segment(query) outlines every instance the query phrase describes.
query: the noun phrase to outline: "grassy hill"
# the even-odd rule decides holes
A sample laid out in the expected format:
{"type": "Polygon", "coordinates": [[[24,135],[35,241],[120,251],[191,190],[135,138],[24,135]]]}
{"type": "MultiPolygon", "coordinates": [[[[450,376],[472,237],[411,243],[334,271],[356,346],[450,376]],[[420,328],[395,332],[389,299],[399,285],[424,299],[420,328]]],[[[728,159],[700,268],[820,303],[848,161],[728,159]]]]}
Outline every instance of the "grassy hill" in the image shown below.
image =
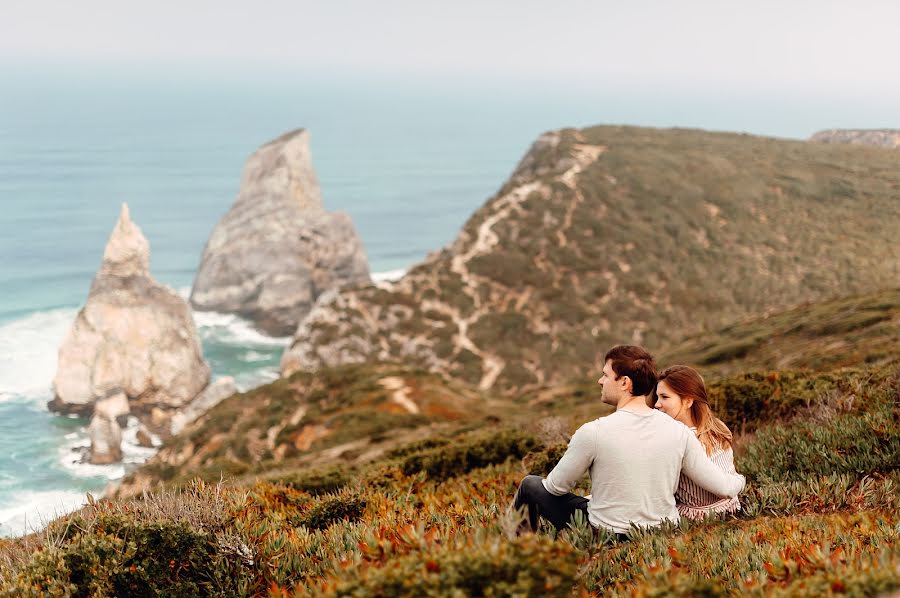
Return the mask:
{"type": "Polygon", "coordinates": [[[900,279],[897,237],[900,226],[900,153],[874,147],[812,143],[682,129],[663,130],[628,127],[595,127],[557,131],[541,136],[497,194],[472,216],[451,246],[431,256],[394,285],[382,283],[344,291],[319,304],[302,326],[281,364],[284,372],[369,361],[399,361],[465,381],[481,389],[512,394],[566,381],[597,371],[603,348],[622,342],[637,342],[660,349],[671,347],[686,337],[726,325],[735,320],[807,302],[876,291],[900,279]]]}
{"type": "MultiPolygon", "coordinates": [[[[224,477],[243,484],[259,480],[291,480],[296,469],[317,465],[316,475],[331,480],[335,469],[350,469],[375,459],[406,442],[449,436],[502,423],[523,429],[538,420],[555,417],[562,436],[585,421],[609,412],[599,401],[596,373],[568,383],[539,388],[512,398],[495,392],[482,392],[441,375],[397,364],[363,364],[324,369],[315,375],[302,372],[224,401],[168,442],[154,458],[126,479],[118,491],[120,497],[135,496],[146,490],[182,484],[196,477],[212,483],[224,477]],[[399,392],[406,396],[406,404],[394,399],[399,392]]],[[[661,366],[677,363],[695,364],[711,383],[710,396],[719,413],[734,426],[786,416],[788,412],[769,405],[767,397],[785,392],[797,397],[808,397],[803,369],[824,370],[847,366],[862,367],[900,362],[900,290],[891,290],[804,306],[735,324],[688,340],[658,358],[661,366]]]]}
{"type": "Polygon", "coordinates": [[[666,363],[684,363],[696,366],[704,372],[723,374],[754,368],[778,369],[787,368],[808,368],[817,369],[885,363],[900,360],[900,288],[812,304],[806,304],[793,309],[749,319],[687,339],[664,352],[660,360],[666,363]]]}
{"type": "Polygon", "coordinates": [[[501,422],[525,426],[537,418],[564,413],[556,427],[564,430],[585,419],[610,412],[599,403],[598,388],[590,381],[548,388],[517,400],[478,391],[439,375],[394,364],[366,364],[325,369],[315,375],[301,372],[246,393],[235,395],[208,412],[167,443],[150,461],[128,476],[118,490],[119,497],[136,496],[147,490],[182,485],[195,477],[214,483],[224,476],[230,481],[249,484],[259,479],[294,483],[297,469],[310,469],[309,476],[321,479],[327,485],[331,479],[346,478],[353,469],[411,442],[437,443],[447,441],[472,430],[489,429],[501,422]]]}
{"type": "MultiPolygon", "coordinates": [[[[368,461],[351,463],[327,472],[299,465],[267,480],[210,484],[198,481],[178,490],[153,491],[139,500],[98,501],[53,523],[42,534],[0,542],[0,572],[5,596],[125,595],[418,596],[478,595],[491,596],[711,596],[744,595],[769,596],[875,595],[900,587],[900,366],[893,364],[827,372],[781,372],[760,377],[746,372],[717,385],[714,392],[720,410],[733,427],[744,430],[736,452],[737,466],[749,479],[739,516],[651,531],[635,531],[624,544],[593,537],[582,521],[566,532],[513,537],[516,520],[505,508],[524,473],[546,473],[561,453],[560,422],[539,417],[540,413],[558,414],[567,432],[576,425],[567,418],[570,403],[553,396],[535,396],[505,418],[469,419],[471,425],[398,444],[368,461]]],[[[235,413],[233,405],[215,414],[235,413]]]]}

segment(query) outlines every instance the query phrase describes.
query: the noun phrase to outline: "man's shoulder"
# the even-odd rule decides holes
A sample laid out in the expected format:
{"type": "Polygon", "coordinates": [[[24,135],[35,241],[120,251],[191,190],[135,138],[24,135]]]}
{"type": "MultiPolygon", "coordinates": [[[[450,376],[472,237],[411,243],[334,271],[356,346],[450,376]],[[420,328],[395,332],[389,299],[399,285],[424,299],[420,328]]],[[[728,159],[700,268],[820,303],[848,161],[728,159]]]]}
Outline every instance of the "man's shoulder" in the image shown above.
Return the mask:
{"type": "Polygon", "coordinates": [[[591,434],[595,433],[600,430],[607,425],[604,421],[608,416],[602,417],[586,422],[579,427],[576,433],[587,433],[591,434]]]}
{"type": "Polygon", "coordinates": [[[690,428],[683,423],[673,418],[658,410],[654,409],[653,413],[654,421],[660,426],[674,431],[682,435],[688,435],[692,434],[690,428]]]}
{"type": "MultiPolygon", "coordinates": [[[[633,415],[617,411],[605,416],[584,423],[579,429],[579,431],[590,432],[598,432],[610,427],[615,428],[619,427],[625,422],[634,422],[633,415]]],[[[670,431],[675,434],[686,436],[692,435],[690,429],[682,423],[657,410],[653,410],[652,412],[646,415],[653,423],[663,429],[670,431]]]]}

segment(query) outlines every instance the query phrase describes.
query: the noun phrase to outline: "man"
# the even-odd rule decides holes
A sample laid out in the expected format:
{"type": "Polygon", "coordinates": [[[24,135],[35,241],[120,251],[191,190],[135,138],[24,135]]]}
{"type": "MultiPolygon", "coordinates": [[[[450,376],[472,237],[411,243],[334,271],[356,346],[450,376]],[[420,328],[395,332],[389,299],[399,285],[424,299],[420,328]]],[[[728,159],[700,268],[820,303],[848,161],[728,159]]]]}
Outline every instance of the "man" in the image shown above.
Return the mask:
{"type": "Polygon", "coordinates": [[[602,376],[598,382],[602,387],[602,401],[615,407],[614,413],[582,425],[574,434],[563,457],[545,479],[532,475],[527,476],[519,486],[514,505],[516,509],[527,506],[529,527],[536,531],[539,516],[545,517],[559,530],[564,529],[576,510],[581,510],[595,529],[605,529],[623,539],[632,524],[643,527],[660,525],[665,519],[677,523],[679,519],[674,496],[682,471],[701,487],[717,495],[735,497],[745,486],[743,475],[726,473],[709,460],[703,447],[688,427],[647,405],[647,397],[656,386],[657,376],[653,357],[643,347],[620,345],[606,353],[602,376]],[[587,471],[591,474],[592,490],[590,499],[569,492],[587,471]]]}

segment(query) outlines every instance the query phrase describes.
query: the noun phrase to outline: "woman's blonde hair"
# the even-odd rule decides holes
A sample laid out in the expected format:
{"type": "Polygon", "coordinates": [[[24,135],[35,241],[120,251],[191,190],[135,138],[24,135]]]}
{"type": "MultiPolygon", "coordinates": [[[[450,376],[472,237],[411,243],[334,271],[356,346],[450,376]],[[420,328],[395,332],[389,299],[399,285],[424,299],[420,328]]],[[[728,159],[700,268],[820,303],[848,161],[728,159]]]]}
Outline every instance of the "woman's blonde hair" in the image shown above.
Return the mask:
{"type": "Polygon", "coordinates": [[[679,395],[683,399],[692,399],[691,415],[696,425],[698,438],[705,448],[708,455],[731,447],[733,436],[727,425],[714,415],[709,404],[704,380],[698,372],[690,367],[682,365],[675,365],[665,369],[658,375],[658,382],[664,381],[675,394],[679,395]]]}

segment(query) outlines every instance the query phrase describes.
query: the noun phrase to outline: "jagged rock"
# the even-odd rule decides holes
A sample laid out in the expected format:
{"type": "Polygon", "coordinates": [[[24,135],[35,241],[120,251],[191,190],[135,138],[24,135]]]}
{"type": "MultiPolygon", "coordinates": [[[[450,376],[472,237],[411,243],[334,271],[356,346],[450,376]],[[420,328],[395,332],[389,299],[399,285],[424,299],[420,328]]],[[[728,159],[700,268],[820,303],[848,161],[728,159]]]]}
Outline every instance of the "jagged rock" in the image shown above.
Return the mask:
{"type": "Polygon", "coordinates": [[[874,129],[870,130],[836,129],[831,129],[815,133],[809,140],[813,142],[870,145],[891,148],[900,147],[900,129],[874,129]]]}
{"type": "Polygon", "coordinates": [[[175,291],[155,281],[149,274],[149,245],[139,228],[130,220],[128,206],[123,204],[120,216],[106,246],[101,266],[93,281],[86,304],[79,312],[59,351],[58,368],[53,382],[55,397],[48,407],[59,412],[91,414],[98,400],[118,388],[127,396],[130,411],[137,415],[147,415],[153,408],[176,409],[191,401],[207,384],[211,370],[202,357],[200,344],[189,306],[175,291]]]}
{"type": "Polygon", "coordinates": [[[125,427],[130,410],[127,396],[119,389],[117,389],[105,397],[97,400],[94,406],[94,414],[109,419],[115,420],[119,427],[125,427]]]}
{"type": "Polygon", "coordinates": [[[122,431],[116,420],[100,412],[95,412],[88,428],[88,432],[91,442],[89,462],[100,465],[115,463],[121,461],[122,457],[121,443],[122,439],[122,431]]]}
{"type": "Polygon", "coordinates": [[[149,430],[142,424],[136,432],[136,439],[139,445],[146,448],[152,448],[154,445],[152,436],[149,430]]]}
{"type": "Polygon", "coordinates": [[[171,435],[177,434],[188,424],[226,398],[236,393],[237,389],[234,379],[228,375],[218,379],[207,387],[198,397],[183,409],[174,414],[170,423],[171,435]]]}
{"type": "Polygon", "coordinates": [[[171,425],[171,421],[174,414],[171,411],[162,409],[158,407],[154,407],[150,413],[149,421],[147,423],[148,427],[157,433],[162,433],[167,435],[171,425]]]}
{"type": "Polygon", "coordinates": [[[292,334],[322,292],[347,284],[364,283],[370,280],[367,260],[362,245],[349,216],[343,213],[327,213],[323,208],[318,180],[312,166],[308,132],[301,129],[286,134],[262,146],[247,160],[238,195],[230,210],[215,227],[205,247],[191,293],[191,303],[196,309],[236,313],[251,320],[265,332],[280,336],[292,334]]]}

